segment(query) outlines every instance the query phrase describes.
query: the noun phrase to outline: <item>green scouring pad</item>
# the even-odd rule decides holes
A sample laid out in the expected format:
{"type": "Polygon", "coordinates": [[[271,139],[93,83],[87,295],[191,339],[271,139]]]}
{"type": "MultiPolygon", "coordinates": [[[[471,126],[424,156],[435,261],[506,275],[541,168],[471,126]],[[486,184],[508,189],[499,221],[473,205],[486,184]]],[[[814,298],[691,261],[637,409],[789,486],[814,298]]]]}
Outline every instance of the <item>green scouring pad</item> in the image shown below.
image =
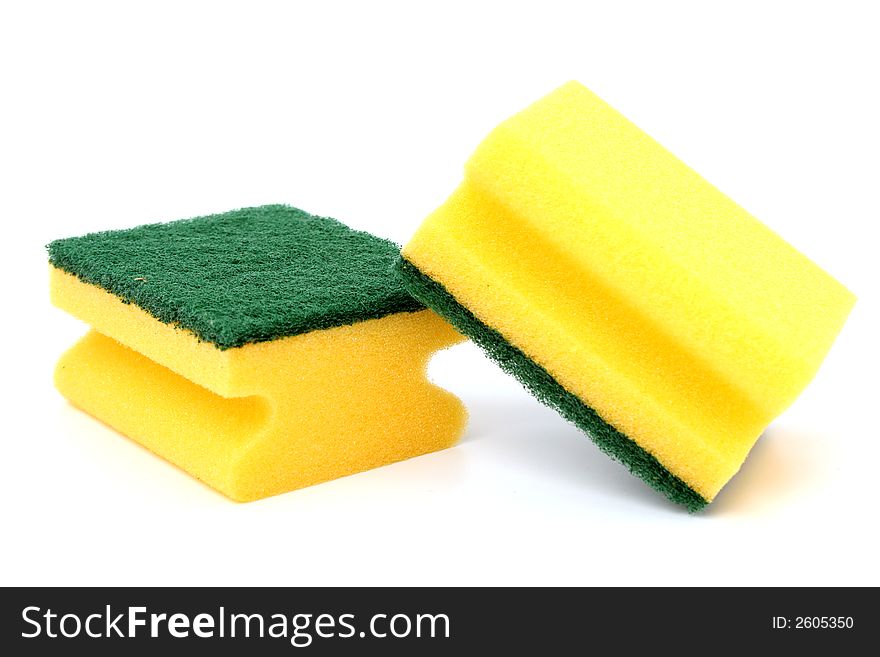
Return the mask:
{"type": "Polygon", "coordinates": [[[173,222],[147,225],[123,231],[109,231],[53,241],[48,247],[50,264],[142,308],[161,322],[174,324],[223,349],[357,322],[423,308],[389,272],[398,250],[392,242],[350,228],[331,218],[315,216],[285,205],[268,205],[173,222]]]}

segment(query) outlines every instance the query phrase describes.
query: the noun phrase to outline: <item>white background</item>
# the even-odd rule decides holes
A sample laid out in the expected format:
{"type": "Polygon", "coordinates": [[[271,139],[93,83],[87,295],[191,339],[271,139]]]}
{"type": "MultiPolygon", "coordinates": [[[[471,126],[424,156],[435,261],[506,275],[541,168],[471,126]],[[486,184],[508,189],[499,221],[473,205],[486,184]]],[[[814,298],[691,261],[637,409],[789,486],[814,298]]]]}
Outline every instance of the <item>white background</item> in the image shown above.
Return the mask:
{"type": "Polygon", "coordinates": [[[602,7],[544,1],[528,4],[315,3],[320,9],[295,9],[292,3],[106,3],[5,3],[0,11],[0,202],[3,296],[0,584],[405,584],[880,584],[877,561],[878,476],[878,223],[880,219],[879,22],[869,3],[746,3],[614,2],[602,7]],[[54,361],[86,328],[48,304],[44,244],[54,238],[269,203],[288,203],[403,242],[454,187],[469,153],[493,125],[569,79],[582,81],[851,288],[861,299],[816,380],[795,405],[768,429],[744,467],[707,512],[692,517],[664,501],[493,366],[468,344],[436,356],[430,370],[435,381],[461,396],[472,415],[463,443],[450,450],[255,503],[236,505],[86,415],[71,409],[50,384],[54,361]]]}

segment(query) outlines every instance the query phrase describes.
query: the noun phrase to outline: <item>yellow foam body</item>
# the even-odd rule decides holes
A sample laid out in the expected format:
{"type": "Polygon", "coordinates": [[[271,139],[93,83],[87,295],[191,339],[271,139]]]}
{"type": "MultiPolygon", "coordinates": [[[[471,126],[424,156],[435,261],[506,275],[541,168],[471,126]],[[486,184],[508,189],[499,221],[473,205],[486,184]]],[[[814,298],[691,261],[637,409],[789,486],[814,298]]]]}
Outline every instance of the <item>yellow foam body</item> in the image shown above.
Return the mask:
{"type": "Polygon", "coordinates": [[[815,374],[856,299],[843,286],[579,83],[572,81],[496,128],[471,157],[461,187],[425,221],[402,254],[424,273],[444,286],[459,302],[539,364],[613,426],[632,439],[708,501],[736,472],[763,429],[794,400],[815,374]]]}
{"type": "Polygon", "coordinates": [[[458,441],[467,416],[460,400],[426,380],[427,361],[435,350],[454,344],[463,338],[431,310],[393,314],[382,318],[224,350],[197,339],[194,334],[156,320],[136,306],[54,267],[50,267],[50,287],[53,303],[90,324],[94,328],[59,360],[55,376],[56,388],[73,403],[236,501],[254,500],[448,447],[458,441]]]}

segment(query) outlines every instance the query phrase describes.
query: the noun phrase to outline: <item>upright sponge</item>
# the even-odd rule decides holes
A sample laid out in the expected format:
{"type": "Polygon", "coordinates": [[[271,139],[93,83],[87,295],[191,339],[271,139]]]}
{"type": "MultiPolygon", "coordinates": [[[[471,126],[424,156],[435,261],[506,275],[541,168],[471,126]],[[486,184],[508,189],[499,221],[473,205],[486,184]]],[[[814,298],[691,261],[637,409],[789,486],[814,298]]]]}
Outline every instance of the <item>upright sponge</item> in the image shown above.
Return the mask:
{"type": "Polygon", "coordinates": [[[51,298],[55,304],[89,323],[94,328],[60,359],[56,372],[56,387],[73,403],[235,500],[253,500],[451,446],[462,432],[466,413],[457,398],[427,382],[424,369],[432,352],[462,339],[445,321],[410,297],[390,269],[398,251],[392,243],[290,207],[276,205],[245,209],[218,215],[60,240],[49,244],[51,298]]]}
{"type": "Polygon", "coordinates": [[[476,341],[541,399],[590,434],[598,445],[671,499],[695,511],[710,501],[737,471],[763,429],[794,400],[815,374],[855,301],[849,291],[583,86],[572,81],[496,128],[469,159],[462,185],[422,224],[397,264],[410,292],[476,341]]]}

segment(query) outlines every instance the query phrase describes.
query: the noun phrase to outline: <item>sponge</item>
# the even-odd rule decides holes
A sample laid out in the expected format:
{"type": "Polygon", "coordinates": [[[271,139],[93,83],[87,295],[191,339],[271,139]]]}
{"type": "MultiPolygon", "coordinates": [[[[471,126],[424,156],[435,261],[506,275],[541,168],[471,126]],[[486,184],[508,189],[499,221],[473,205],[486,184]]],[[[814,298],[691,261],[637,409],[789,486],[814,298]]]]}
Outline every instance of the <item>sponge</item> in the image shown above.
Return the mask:
{"type": "Polygon", "coordinates": [[[71,402],[238,502],[258,499],[451,446],[463,431],[466,414],[459,399],[429,383],[424,373],[431,353],[463,339],[449,324],[408,295],[391,269],[398,250],[393,243],[287,206],[271,205],[192,219],[58,240],[49,245],[51,301],[91,325],[92,329],[57,364],[55,385],[71,402]]]}
{"type": "Polygon", "coordinates": [[[791,403],[813,377],[856,300],[849,291],[582,85],[570,82],[498,126],[478,148],[466,165],[464,181],[445,203],[426,219],[403,252],[397,267],[410,292],[474,340],[540,399],[587,432],[603,450],[671,499],[695,511],[711,501],[739,468],[764,428],[791,403]]]}

